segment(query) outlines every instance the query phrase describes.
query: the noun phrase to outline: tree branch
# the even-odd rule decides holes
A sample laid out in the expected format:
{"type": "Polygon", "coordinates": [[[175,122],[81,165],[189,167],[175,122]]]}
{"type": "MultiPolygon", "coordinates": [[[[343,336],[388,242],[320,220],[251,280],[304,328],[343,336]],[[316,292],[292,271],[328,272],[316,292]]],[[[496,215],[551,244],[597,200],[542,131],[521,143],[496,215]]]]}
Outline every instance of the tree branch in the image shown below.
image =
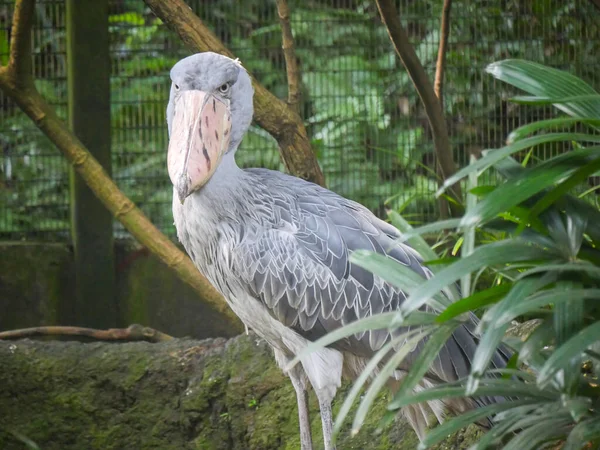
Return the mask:
{"type": "MultiPolygon", "coordinates": [[[[443,112],[443,82],[445,71],[446,55],[449,32],[449,22],[452,0],[444,0],[440,29],[440,40],[438,50],[434,83],[434,90],[443,112]]],[[[447,218],[449,210],[449,206],[447,198],[444,196],[439,196],[438,202],[441,218],[447,218]]],[[[439,164],[438,165],[436,173],[438,173],[440,185],[443,183],[444,179],[443,173],[439,164]]]]}
{"type": "Polygon", "coordinates": [[[435,93],[442,107],[443,107],[443,81],[445,69],[447,47],[449,34],[449,23],[452,0],[444,0],[440,29],[440,39],[437,58],[434,88],[435,93]]]}
{"type": "Polygon", "coordinates": [[[32,29],[34,14],[35,0],[18,0],[15,5],[12,24],[9,60],[5,76],[10,79],[11,83],[22,86],[32,83],[32,67],[31,63],[32,29]]]}
{"type": "Polygon", "coordinates": [[[293,36],[290,21],[290,11],[286,0],[276,0],[277,9],[282,33],[282,47],[286,65],[288,88],[288,106],[300,116],[300,73],[296,56],[293,36]]]}
{"type": "MultiPolygon", "coordinates": [[[[176,272],[180,278],[194,288],[206,303],[231,320],[232,325],[241,331],[241,323],[226,304],[222,297],[200,273],[189,258],[184,254],[163,234],[157,229],[134,203],[124,195],[106,173],[102,167],[79,140],[58,117],[53,109],[38,92],[33,83],[33,78],[30,74],[16,80],[14,74],[22,73],[28,65],[26,61],[31,61],[31,39],[11,40],[11,53],[14,57],[0,74],[0,87],[34,122],[37,126],[61,151],[101,201],[135,238],[176,272]]],[[[31,28],[27,29],[22,27],[31,27],[32,19],[25,17],[26,13],[33,14],[33,0],[16,0],[15,15],[22,14],[13,21],[13,36],[31,36],[31,28]]]]}
{"type": "Polygon", "coordinates": [[[173,340],[173,337],[149,327],[145,327],[137,324],[133,324],[125,329],[120,329],[114,328],[106,330],[68,326],[46,326],[12,330],[0,332],[0,340],[7,340],[20,339],[41,336],[82,336],[105,341],[138,341],[161,342],[173,340]]]}
{"type": "Polygon", "coordinates": [[[595,7],[600,10],[600,0],[590,0],[595,7]]]}
{"type": "MultiPolygon", "coordinates": [[[[419,60],[413,47],[409,42],[408,37],[402,26],[395,7],[393,0],[376,0],[377,5],[383,22],[386,27],[391,41],[398,55],[402,61],[423,103],[431,127],[436,155],[442,178],[446,179],[456,172],[456,168],[450,146],[447,128],[440,103],[422,65],[419,60]]],[[[463,210],[460,206],[462,202],[461,186],[457,183],[450,188],[449,192],[456,202],[449,202],[451,210],[454,216],[460,215],[463,210]]]]}
{"type": "MultiPolygon", "coordinates": [[[[256,80],[252,77],[253,85],[255,92],[254,99],[255,119],[260,126],[268,132],[277,140],[283,161],[287,169],[291,174],[324,186],[325,180],[312,149],[306,130],[299,116],[292,111],[285,103],[273,95],[256,80]]],[[[213,51],[233,58],[235,57],[201,20],[192,12],[191,8],[181,0],[144,0],[153,12],[158,17],[173,31],[178,34],[184,43],[194,52],[213,51]]]]}

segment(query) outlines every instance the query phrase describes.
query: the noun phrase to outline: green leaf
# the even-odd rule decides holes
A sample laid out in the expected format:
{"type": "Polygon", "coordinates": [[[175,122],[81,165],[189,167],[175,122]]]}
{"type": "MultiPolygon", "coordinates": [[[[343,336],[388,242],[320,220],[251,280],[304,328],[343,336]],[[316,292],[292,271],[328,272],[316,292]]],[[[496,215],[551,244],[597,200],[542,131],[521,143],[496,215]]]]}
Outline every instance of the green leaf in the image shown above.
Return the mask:
{"type": "Polygon", "coordinates": [[[133,27],[145,25],[144,17],[140,14],[133,12],[127,12],[122,14],[114,14],[109,16],[109,23],[112,24],[117,23],[122,24],[126,24],[133,27]]]}
{"type": "Polygon", "coordinates": [[[557,407],[557,401],[551,403],[547,402],[542,402],[535,404],[516,406],[510,410],[499,412],[494,419],[496,424],[476,445],[471,447],[470,450],[481,449],[485,449],[491,443],[500,443],[497,438],[502,438],[505,445],[507,440],[515,436],[515,432],[518,432],[525,428],[535,424],[539,421],[538,417],[543,415],[549,411],[556,411],[557,407]]]}
{"type": "Polygon", "coordinates": [[[530,313],[538,312],[543,307],[560,302],[564,302],[568,301],[574,296],[579,296],[583,299],[600,299],[600,289],[589,289],[577,289],[570,292],[568,296],[565,296],[563,291],[558,289],[549,289],[533,295],[505,310],[495,318],[494,323],[498,324],[503,323],[507,323],[515,319],[516,317],[530,313]]]}
{"type": "MultiPolygon", "coordinates": [[[[518,382],[512,380],[490,379],[486,378],[481,381],[479,386],[475,391],[472,397],[514,397],[524,399],[531,399],[551,401],[556,400],[560,394],[547,390],[542,390],[528,383],[518,382]]],[[[388,410],[396,410],[409,405],[428,401],[463,397],[467,397],[465,387],[457,382],[453,383],[448,383],[419,391],[400,398],[394,398],[392,402],[388,405],[388,410]]]]}
{"type": "Polygon", "coordinates": [[[600,101],[600,95],[596,94],[588,94],[586,95],[578,95],[561,98],[557,98],[534,96],[516,96],[511,98],[510,101],[515,103],[527,105],[539,105],[537,106],[546,105],[557,104],[574,103],[591,101],[592,102],[596,102],[600,101]]]}
{"type": "MultiPolygon", "coordinates": [[[[470,446],[468,450],[486,450],[492,446],[491,449],[496,450],[500,445],[500,439],[510,433],[509,430],[515,422],[519,421],[519,417],[517,414],[513,414],[513,416],[498,423],[474,444],[470,446]]],[[[529,410],[533,409],[534,405],[530,405],[529,410]]],[[[513,408],[517,410],[521,408],[513,408]]],[[[512,409],[511,413],[515,411],[512,409]]]]}
{"type": "Polygon", "coordinates": [[[554,330],[551,322],[543,322],[535,328],[533,332],[527,337],[519,352],[519,362],[525,363],[534,370],[538,372],[545,362],[546,359],[542,352],[545,347],[554,339],[554,330]]]}
{"type": "Polygon", "coordinates": [[[570,213],[579,215],[582,219],[586,221],[586,227],[585,231],[595,242],[600,242],[600,211],[589,203],[573,196],[569,196],[568,201],[570,209],[570,213]]]}
{"type": "MultiPolygon", "coordinates": [[[[476,232],[475,227],[466,227],[463,234],[464,242],[461,253],[461,257],[467,257],[472,253],[475,246],[475,238],[476,232]]],[[[468,187],[467,192],[466,211],[471,211],[476,207],[478,198],[470,192],[477,187],[478,179],[477,174],[474,172],[469,174],[467,182],[468,187]]],[[[471,273],[468,273],[461,278],[461,290],[464,295],[469,295],[471,292],[471,273]]],[[[477,159],[472,155],[470,155],[470,164],[474,163],[477,159]]]]}
{"type": "Polygon", "coordinates": [[[600,279],[600,267],[597,266],[586,261],[574,261],[554,264],[544,264],[528,269],[520,274],[517,278],[517,280],[540,273],[544,273],[554,271],[559,273],[577,272],[581,272],[600,279]]]}
{"type": "Polygon", "coordinates": [[[421,236],[425,234],[437,232],[449,229],[455,229],[459,227],[461,219],[447,219],[434,222],[417,228],[413,228],[412,230],[405,232],[400,240],[402,242],[406,241],[416,236],[421,236]]]}
{"type": "MultiPolygon", "coordinates": [[[[599,321],[581,330],[563,344],[556,348],[538,374],[538,386],[545,386],[554,376],[557,372],[568,366],[570,361],[580,358],[584,351],[593,344],[600,340],[600,321],[599,321]]],[[[569,296],[571,299],[575,294],[573,292],[569,296]]]]}
{"type": "Polygon", "coordinates": [[[401,341],[414,336],[420,330],[411,330],[400,335],[391,340],[380,349],[369,361],[362,371],[359,377],[355,380],[351,389],[347,395],[339,411],[336,416],[334,427],[334,435],[338,434],[342,426],[356,399],[360,393],[364,385],[377,369],[381,361],[388,355],[389,351],[401,341]]]}
{"type": "MultiPolygon", "coordinates": [[[[432,331],[425,329],[420,331],[414,336],[407,340],[405,344],[400,347],[380,371],[372,382],[369,388],[363,398],[356,412],[352,427],[352,434],[356,434],[360,429],[368,413],[371,406],[375,400],[377,395],[393,375],[398,366],[414,348],[414,347],[432,331]]],[[[403,385],[409,377],[406,377],[401,384],[403,385]]],[[[414,364],[411,370],[411,373],[414,369],[414,364]]],[[[432,337],[438,333],[436,332],[432,337]]]]}
{"type": "MultiPolygon", "coordinates": [[[[579,141],[596,143],[600,142],[600,136],[596,136],[584,133],[550,133],[523,139],[499,149],[487,150],[483,152],[484,156],[475,162],[464,167],[448,178],[444,182],[440,189],[436,192],[436,196],[440,195],[450,186],[451,186],[474,171],[483,171],[495,165],[513,154],[534,146],[556,142],[571,141],[579,141]]],[[[514,163],[518,165],[518,169],[523,169],[523,167],[515,161],[514,163]]]]}
{"type": "Polygon", "coordinates": [[[425,374],[429,369],[432,363],[448,340],[458,325],[454,324],[445,323],[436,330],[422,348],[407,374],[403,379],[399,389],[394,397],[392,404],[395,402],[402,402],[405,397],[410,396],[414,388],[422,379],[425,374]]]}
{"type": "Polygon", "coordinates": [[[600,420],[596,415],[593,418],[585,420],[577,424],[570,432],[568,438],[563,447],[562,450],[575,450],[582,449],[588,442],[600,439],[600,420]]]}
{"type": "Polygon", "coordinates": [[[498,301],[510,290],[511,286],[510,284],[505,283],[477,292],[450,305],[437,317],[436,321],[441,323],[454,318],[466,312],[473,311],[498,301]]]}
{"type": "Polygon", "coordinates": [[[467,386],[467,392],[470,396],[476,389],[491,360],[496,352],[504,336],[509,325],[509,322],[502,322],[495,320],[506,308],[510,308],[513,304],[521,302],[526,297],[537,291],[552,282],[554,278],[549,275],[541,277],[524,279],[514,283],[502,302],[498,303],[484,314],[481,325],[488,325],[484,332],[477,347],[472,360],[471,371],[467,386]]]}
{"type": "MultiPolygon", "coordinates": [[[[458,238],[454,246],[451,251],[451,255],[454,256],[456,256],[458,252],[461,248],[464,242],[464,235],[458,238]]],[[[460,289],[464,292],[464,288],[460,289]]]]}
{"type": "Polygon", "coordinates": [[[552,129],[569,127],[576,124],[581,123],[594,126],[600,126],[600,119],[596,118],[582,118],[563,117],[551,119],[540,120],[520,127],[512,131],[507,138],[507,144],[511,144],[523,139],[527,136],[542,130],[547,130],[552,129]]]}
{"type": "Polygon", "coordinates": [[[499,412],[509,410],[517,406],[532,404],[532,401],[519,400],[521,401],[509,401],[502,403],[489,405],[472,410],[462,414],[449,420],[429,431],[422,442],[417,447],[418,450],[425,450],[447,438],[449,436],[470,424],[491,416],[499,412]]]}
{"type": "MultiPolygon", "coordinates": [[[[574,332],[579,330],[583,327],[584,313],[584,306],[582,300],[576,297],[572,297],[570,303],[560,302],[555,305],[554,314],[554,327],[556,334],[556,344],[560,345],[566,342],[572,336],[574,332]]],[[[565,280],[556,282],[556,290],[562,289],[566,296],[573,290],[583,288],[582,283],[565,280]]]]}
{"type": "MultiPolygon", "coordinates": [[[[407,239],[408,244],[414,249],[426,260],[432,260],[438,258],[437,254],[425,240],[419,235],[415,235],[407,239]]],[[[402,216],[393,210],[389,212],[389,217],[393,225],[403,234],[410,233],[414,228],[402,218],[402,216]]]]}
{"type": "Polygon", "coordinates": [[[528,297],[552,283],[556,281],[556,273],[551,272],[538,276],[534,276],[520,279],[514,282],[508,294],[504,297],[503,301],[495,305],[491,308],[487,310],[481,319],[482,324],[486,324],[491,327],[498,327],[510,323],[507,321],[501,321],[500,318],[508,311],[515,307],[522,306],[528,297]]]}
{"type": "Polygon", "coordinates": [[[506,364],[504,371],[507,373],[503,373],[502,376],[505,379],[510,380],[514,375],[513,371],[514,371],[518,372],[517,367],[518,366],[519,354],[520,353],[516,352],[515,351],[506,364]]]}
{"type": "Polygon", "coordinates": [[[529,418],[535,421],[533,425],[521,430],[523,421],[515,423],[514,428],[521,431],[507,444],[503,448],[503,450],[536,450],[541,449],[542,445],[557,440],[566,434],[572,424],[572,419],[566,414],[562,414],[554,412],[550,412],[542,416],[537,416],[529,418]]]}
{"type": "MultiPolygon", "coordinates": [[[[554,241],[546,235],[547,231],[546,228],[540,220],[539,224],[540,232],[531,228],[527,228],[520,234],[520,238],[533,244],[536,244],[541,247],[554,248],[554,241]]],[[[518,227],[515,223],[499,218],[498,219],[494,219],[485,224],[485,229],[487,230],[503,232],[510,234],[516,234],[518,227]]],[[[523,214],[524,217],[527,214],[523,214]]]]}
{"type": "Polygon", "coordinates": [[[494,162],[493,166],[496,171],[505,178],[509,179],[522,173],[526,170],[520,163],[516,161],[513,157],[509,155],[495,162],[494,162]]]}
{"type": "Polygon", "coordinates": [[[481,185],[471,189],[469,192],[479,197],[479,196],[483,196],[488,194],[493,191],[496,187],[496,185],[481,185]]]}
{"type": "Polygon", "coordinates": [[[16,431],[11,430],[9,431],[14,437],[14,438],[21,442],[21,443],[25,445],[28,450],[40,450],[39,446],[32,440],[26,436],[16,431]]]}
{"type": "Polygon", "coordinates": [[[490,361],[496,353],[501,342],[508,328],[508,324],[487,329],[479,341],[472,360],[471,367],[471,372],[468,378],[466,388],[466,394],[470,396],[476,391],[483,376],[488,368],[490,361]]]}
{"type": "Polygon", "coordinates": [[[600,157],[580,167],[571,175],[565,180],[545,194],[531,209],[528,220],[531,221],[539,215],[543,211],[556,202],[560,198],[589,178],[591,176],[600,169],[600,157]]]}
{"type": "Polygon", "coordinates": [[[573,151],[553,158],[508,180],[499,186],[464,215],[461,222],[463,226],[475,225],[486,221],[526,200],[535,194],[540,192],[564,178],[568,177],[577,172],[581,166],[589,164],[597,164],[600,159],[598,155],[598,147],[589,149],[573,151]],[[597,159],[590,159],[595,155],[597,159]]]}
{"type": "Polygon", "coordinates": [[[399,313],[403,316],[415,311],[450,284],[456,281],[466,274],[492,265],[537,260],[545,260],[550,255],[542,249],[529,245],[523,241],[513,239],[496,242],[481,246],[473,251],[470,256],[460,259],[451,265],[443,269],[432,278],[413,291],[400,307],[399,313]]]}
{"type": "MultiPolygon", "coordinates": [[[[570,302],[560,302],[555,305],[553,317],[554,321],[554,327],[556,334],[556,345],[563,345],[574,333],[583,328],[584,324],[584,300],[573,296],[570,302]]],[[[564,378],[565,391],[571,395],[575,395],[579,384],[582,355],[578,358],[573,355],[569,362],[565,365],[564,378]]],[[[583,284],[570,281],[560,281],[556,283],[556,289],[563,289],[565,295],[576,288],[582,288],[583,284]]]]}
{"type": "MultiPolygon", "coordinates": [[[[490,64],[486,69],[492,76],[536,96],[545,96],[553,98],[563,98],[573,96],[598,94],[591,86],[579,78],[566,72],[547,67],[543,65],[527,61],[510,59],[490,64]]],[[[562,103],[555,106],[572,117],[600,117],[600,101],[586,101],[588,102],[562,103]]]]}
{"type": "MultiPolygon", "coordinates": [[[[386,256],[374,252],[362,250],[359,250],[352,253],[350,261],[368,270],[384,279],[386,281],[407,293],[413,292],[427,280],[408,267],[386,256]]],[[[450,302],[448,298],[438,293],[432,295],[435,301],[438,310],[443,310],[450,302]]]]}
{"type": "Polygon", "coordinates": [[[359,250],[352,253],[350,261],[376,274],[391,284],[401,289],[409,291],[413,289],[424,282],[427,279],[411,269],[384,255],[371,251],[363,250],[359,250]]]}

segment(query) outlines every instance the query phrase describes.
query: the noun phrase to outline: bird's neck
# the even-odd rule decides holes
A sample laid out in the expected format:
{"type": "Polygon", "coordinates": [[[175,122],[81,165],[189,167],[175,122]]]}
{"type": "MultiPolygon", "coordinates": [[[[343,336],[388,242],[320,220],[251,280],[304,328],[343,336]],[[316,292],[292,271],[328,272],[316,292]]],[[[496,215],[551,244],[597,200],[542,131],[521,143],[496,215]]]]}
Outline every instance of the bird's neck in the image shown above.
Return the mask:
{"type": "Polygon", "coordinates": [[[234,156],[235,152],[231,151],[224,155],[219,165],[207,183],[188,198],[183,206],[184,209],[193,209],[192,214],[201,214],[206,220],[215,223],[234,218],[240,214],[240,208],[247,208],[249,181],[249,174],[237,166],[234,156]]]}
{"type": "Polygon", "coordinates": [[[243,186],[243,181],[245,174],[243,170],[238,167],[234,156],[235,152],[231,151],[224,155],[214,173],[205,185],[194,194],[199,197],[214,199],[218,199],[223,195],[228,196],[232,195],[232,191],[236,191],[241,186],[243,186]]]}

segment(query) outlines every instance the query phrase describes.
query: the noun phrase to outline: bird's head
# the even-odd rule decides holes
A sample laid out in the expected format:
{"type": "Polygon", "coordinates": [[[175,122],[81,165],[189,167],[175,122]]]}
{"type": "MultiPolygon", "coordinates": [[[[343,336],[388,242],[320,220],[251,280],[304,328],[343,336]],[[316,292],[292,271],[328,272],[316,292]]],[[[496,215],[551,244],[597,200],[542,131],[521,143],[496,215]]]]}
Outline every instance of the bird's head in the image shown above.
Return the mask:
{"type": "Polygon", "coordinates": [[[252,120],[253,112],[253,90],[250,77],[238,61],[216,53],[206,52],[186,57],[175,64],[170,73],[172,83],[167,111],[169,142],[167,164],[170,178],[182,203],[192,193],[200,188],[211,178],[219,164],[223,155],[236,150],[252,120]]]}

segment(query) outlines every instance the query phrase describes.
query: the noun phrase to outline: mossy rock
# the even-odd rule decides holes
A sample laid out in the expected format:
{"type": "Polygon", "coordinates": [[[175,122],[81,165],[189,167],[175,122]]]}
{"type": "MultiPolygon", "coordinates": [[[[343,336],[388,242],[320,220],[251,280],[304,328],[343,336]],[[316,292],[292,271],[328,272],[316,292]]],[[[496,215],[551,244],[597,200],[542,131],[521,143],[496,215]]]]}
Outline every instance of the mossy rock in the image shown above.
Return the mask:
{"type": "MultiPolygon", "coordinates": [[[[155,344],[142,342],[122,343],[45,342],[26,340],[0,343],[0,449],[19,450],[27,448],[15,435],[25,436],[35,442],[41,450],[108,450],[115,449],[205,450],[246,449],[259,450],[282,449],[299,449],[298,426],[295,396],[291,384],[275,365],[269,348],[252,334],[231,339],[179,340],[155,344]]],[[[364,427],[354,438],[345,428],[338,441],[338,449],[416,449],[417,440],[409,425],[400,419],[386,426],[380,434],[377,430],[387,402],[384,392],[375,404],[364,427]]],[[[473,442],[475,427],[450,437],[438,448],[447,450],[466,448],[473,442]]],[[[310,404],[315,450],[321,442],[321,429],[316,400],[312,394],[310,404]]],[[[344,386],[337,396],[334,412],[340,407],[348,386],[344,386]]]]}

